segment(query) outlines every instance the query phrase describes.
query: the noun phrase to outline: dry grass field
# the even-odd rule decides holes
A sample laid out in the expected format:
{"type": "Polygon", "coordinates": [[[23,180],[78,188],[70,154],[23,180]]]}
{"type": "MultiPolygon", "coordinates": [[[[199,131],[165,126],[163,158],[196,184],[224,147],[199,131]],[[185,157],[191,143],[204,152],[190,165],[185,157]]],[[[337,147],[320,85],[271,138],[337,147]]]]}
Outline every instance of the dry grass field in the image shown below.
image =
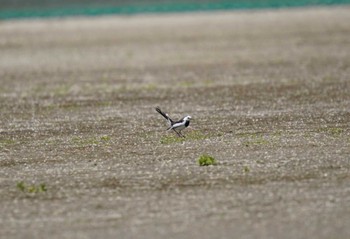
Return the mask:
{"type": "Polygon", "coordinates": [[[7,21],[0,22],[0,224],[0,238],[325,238],[350,238],[350,7],[304,9],[138,16],[7,21]],[[186,139],[180,139],[172,132],[167,132],[165,120],[154,110],[157,105],[176,119],[188,114],[194,119],[184,132],[186,139]],[[216,158],[217,165],[199,166],[198,159],[204,153],[216,158]]]}

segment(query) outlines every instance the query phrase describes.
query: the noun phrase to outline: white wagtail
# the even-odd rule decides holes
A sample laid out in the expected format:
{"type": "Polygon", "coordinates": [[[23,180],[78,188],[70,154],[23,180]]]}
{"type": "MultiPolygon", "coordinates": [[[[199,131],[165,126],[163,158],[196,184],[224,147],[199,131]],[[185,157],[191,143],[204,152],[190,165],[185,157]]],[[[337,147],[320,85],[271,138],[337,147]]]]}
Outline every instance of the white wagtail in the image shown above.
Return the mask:
{"type": "Polygon", "coordinates": [[[182,130],[189,126],[191,118],[191,116],[187,116],[178,121],[174,121],[167,115],[169,114],[164,113],[159,107],[155,107],[156,111],[160,114],[168,121],[169,127],[167,130],[171,130],[171,129],[175,131],[179,137],[185,137],[185,136],[181,134],[181,130],[182,130]]]}

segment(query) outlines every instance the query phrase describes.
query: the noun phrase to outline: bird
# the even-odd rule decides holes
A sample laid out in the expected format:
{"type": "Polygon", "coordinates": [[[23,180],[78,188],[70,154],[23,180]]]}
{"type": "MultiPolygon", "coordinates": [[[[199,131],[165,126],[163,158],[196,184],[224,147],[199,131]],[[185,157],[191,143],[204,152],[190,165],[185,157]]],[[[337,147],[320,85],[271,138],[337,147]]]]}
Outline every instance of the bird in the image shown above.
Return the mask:
{"type": "Polygon", "coordinates": [[[191,116],[188,115],[177,121],[173,121],[169,116],[169,115],[165,113],[158,107],[156,107],[155,110],[165,118],[168,122],[169,126],[167,129],[168,130],[174,130],[180,138],[181,137],[186,137],[180,132],[184,129],[187,128],[190,124],[191,116]]]}

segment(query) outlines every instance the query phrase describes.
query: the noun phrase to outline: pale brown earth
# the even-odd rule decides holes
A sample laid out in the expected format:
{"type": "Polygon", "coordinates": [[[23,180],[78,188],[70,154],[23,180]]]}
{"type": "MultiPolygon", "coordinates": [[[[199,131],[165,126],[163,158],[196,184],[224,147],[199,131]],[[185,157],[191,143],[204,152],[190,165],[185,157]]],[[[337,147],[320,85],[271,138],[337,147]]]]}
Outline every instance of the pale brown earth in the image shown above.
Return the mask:
{"type": "Polygon", "coordinates": [[[0,238],[285,238],[350,238],[350,7],[322,8],[140,16],[8,21],[0,22],[0,111],[0,238]],[[183,131],[187,139],[179,140],[173,132],[166,132],[166,122],[153,110],[157,105],[177,119],[189,113],[193,118],[190,128],[183,131]],[[204,153],[214,156],[218,162],[215,166],[199,166],[197,160],[204,153]]]}

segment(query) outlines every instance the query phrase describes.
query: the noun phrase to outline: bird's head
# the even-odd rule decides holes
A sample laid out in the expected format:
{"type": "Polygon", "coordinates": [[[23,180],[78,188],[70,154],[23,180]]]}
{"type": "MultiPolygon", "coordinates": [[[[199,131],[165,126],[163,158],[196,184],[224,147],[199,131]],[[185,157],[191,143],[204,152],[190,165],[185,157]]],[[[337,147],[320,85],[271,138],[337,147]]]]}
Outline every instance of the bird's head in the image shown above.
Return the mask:
{"type": "Polygon", "coordinates": [[[193,118],[190,116],[186,116],[185,118],[184,116],[184,121],[189,121],[193,118]]]}

